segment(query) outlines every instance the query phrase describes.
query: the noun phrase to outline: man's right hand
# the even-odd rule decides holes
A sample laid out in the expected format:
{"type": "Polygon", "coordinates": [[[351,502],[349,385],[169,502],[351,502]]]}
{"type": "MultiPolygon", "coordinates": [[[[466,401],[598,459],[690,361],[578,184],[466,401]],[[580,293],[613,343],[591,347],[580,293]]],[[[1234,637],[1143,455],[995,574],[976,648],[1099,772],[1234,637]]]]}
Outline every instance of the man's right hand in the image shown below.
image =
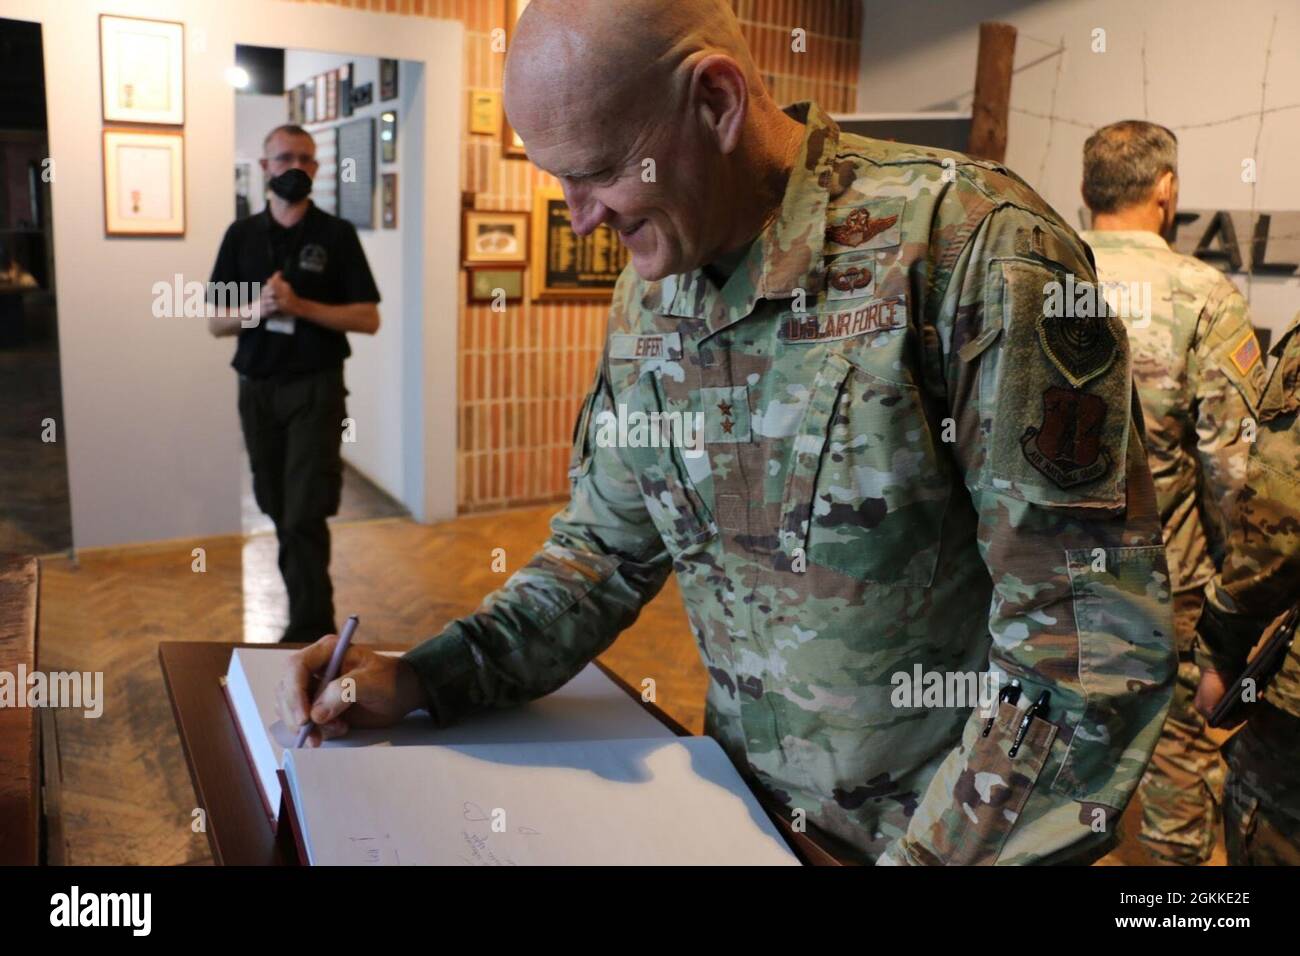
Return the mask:
{"type": "Polygon", "coordinates": [[[397,723],[412,711],[425,706],[424,695],[414,670],[399,657],[382,655],[364,647],[353,645],[347,650],[339,677],[323,688],[318,689],[313,700],[308,697],[309,686],[324,673],[338,639],[337,635],[330,634],[290,656],[277,689],[277,714],[285,725],[296,733],[309,718],[316,723],[306,745],[317,748],[322,741],[343,735],[352,727],[383,727],[397,723]],[[345,681],[353,682],[345,700],[345,681]]]}
{"type": "MultiPolygon", "coordinates": [[[[269,283],[261,284],[259,300],[259,317],[264,318],[273,316],[279,311],[277,300],[272,287],[269,283]]],[[[277,271],[276,275],[280,275],[277,271]]]]}

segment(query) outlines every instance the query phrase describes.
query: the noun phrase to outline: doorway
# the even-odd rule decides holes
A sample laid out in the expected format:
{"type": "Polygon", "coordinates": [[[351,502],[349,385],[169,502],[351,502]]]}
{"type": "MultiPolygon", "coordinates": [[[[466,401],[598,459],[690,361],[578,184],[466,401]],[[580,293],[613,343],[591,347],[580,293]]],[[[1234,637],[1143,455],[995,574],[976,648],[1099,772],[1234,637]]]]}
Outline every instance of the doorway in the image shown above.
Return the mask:
{"type": "Polygon", "coordinates": [[[0,417],[0,552],[44,555],[72,549],[71,515],[63,411],[54,269],[50,187],[54,170],[49,158],[41,24],[0,18],[0,62],[4,62],[6,77],[0,92],[0,407],[5,411],[0,417]]]}

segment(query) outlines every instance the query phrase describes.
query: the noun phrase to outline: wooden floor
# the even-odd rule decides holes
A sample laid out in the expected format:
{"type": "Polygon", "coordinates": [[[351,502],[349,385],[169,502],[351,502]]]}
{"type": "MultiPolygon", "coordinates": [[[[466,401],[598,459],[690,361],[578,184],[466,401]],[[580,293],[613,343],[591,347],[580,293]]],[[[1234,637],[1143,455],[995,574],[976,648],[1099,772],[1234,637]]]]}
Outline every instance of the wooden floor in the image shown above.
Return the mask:
{"type": "MultiPolygon", "coordinates": [[[[56,712],[61,753],[63,822],[69,864],[177,864],[210,862],[205,836],[190,831],[195,800],[157,662],[157,644],[167,640],[275,642],[283,629],[286,613],[273,535],[259,534],[81,553],[77,567],[61,556],[42,560],[39,655],[42,670],[103,670],[106,699],[102,718],[92,720],[66,710],[56,712]],[[192,571],[194,547],[205,548],[206,572],[192,571]]],[[[493,548],[505,547],[509,571],[522,566],[545,538],[552,506],[463,518],[437,526],[423,526],[404,518],[333,524],[333,574],[338,615],[360,614],[359,642],[413,645],[437,633],[447,621],[470,612],[505,577],[491,570],[493,548]]],[[[706,678],[673,580],[602,659],[632,685],[654,677],[658,704],[693,732],[702,732],[706,678]]],[[[1128,838],[1105,864],[1144,863],[1145,855],[1134,839],[1136,801],[1126,816],[1128,838]]]]}

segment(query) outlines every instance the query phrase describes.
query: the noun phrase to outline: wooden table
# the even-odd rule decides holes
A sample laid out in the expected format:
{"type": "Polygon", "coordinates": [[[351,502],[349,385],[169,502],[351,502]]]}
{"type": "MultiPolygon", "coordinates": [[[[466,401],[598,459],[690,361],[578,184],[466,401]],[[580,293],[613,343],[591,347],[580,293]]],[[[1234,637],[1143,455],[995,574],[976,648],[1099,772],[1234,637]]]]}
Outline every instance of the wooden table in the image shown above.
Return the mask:
{"type": "MultiPolygon", "coordinates": [[[[264,644],[166,642],[159,645],[160,662],[199,805],[206,811],[206,830],[215,863],[222,865],[294,865],[297,861],[276,838],[268,820],[262,797],[220,681],[228,669],[231,652],[238,647],[268,647],[264,644]]],[[[807,864],[832,864],[837,862],[803,834],[793,832],[782,814],[777,813],[761,794],[756,794],[798,857],[807,864]]],[[[620,687],[679,737],[689,735],[684,727],[653,704],[642,701],[640,693],[599,662],[595,664],[620,687]]]]}
{"type": "MultiPolygon", "coordinates": [[[[34,707],[0,707],[0,865],[34,865],[40,862],[40,807],[39,712],[34,707]]],[[[37,559],[33,557],[0,556],[0,672],[7,672],[17,682],[20,665],[28,675],[37,668],[36,646],[39,573],[37,559]]],[[[26,698],[25,682],[14,689],[26,698]]]]}

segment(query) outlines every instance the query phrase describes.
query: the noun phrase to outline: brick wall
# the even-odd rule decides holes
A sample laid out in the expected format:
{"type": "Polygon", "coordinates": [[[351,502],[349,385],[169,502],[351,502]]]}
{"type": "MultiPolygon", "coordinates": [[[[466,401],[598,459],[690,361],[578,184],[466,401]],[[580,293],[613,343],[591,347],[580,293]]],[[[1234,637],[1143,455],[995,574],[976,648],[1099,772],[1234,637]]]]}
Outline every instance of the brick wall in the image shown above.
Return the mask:
{"type": "MultiPolygon", "coordinates": [[[[462,272],[459,326],[458,505],[463,513],[560,499],[568,494],[566,470],[573,419],[590,383],[602,344],[606,307],[598,304],[520,302],[496,314],[488,306],[467,304],[467,278],[462,272]]],[[[856,107],[861,11],[860,0],[732,0],[765,81],[780,104],[812,98],[831,111],[852,111],[856,107]],[[795,28],[805,29],[807,53],[793,53],[790,39],[795,28]]],[[[504,55],[490,52],[491,30],[504,25],[505,0],[301,0],[366,10],[460,20],[466,25],[465,96],[471,88],[500,89],[504,55]]],[[[533,187],[551,179],[523,160],[502,159],[499,137],[471,135],[462,128],[463,190],[475,193],[475,208],[529,211],[533,187]]]]}

